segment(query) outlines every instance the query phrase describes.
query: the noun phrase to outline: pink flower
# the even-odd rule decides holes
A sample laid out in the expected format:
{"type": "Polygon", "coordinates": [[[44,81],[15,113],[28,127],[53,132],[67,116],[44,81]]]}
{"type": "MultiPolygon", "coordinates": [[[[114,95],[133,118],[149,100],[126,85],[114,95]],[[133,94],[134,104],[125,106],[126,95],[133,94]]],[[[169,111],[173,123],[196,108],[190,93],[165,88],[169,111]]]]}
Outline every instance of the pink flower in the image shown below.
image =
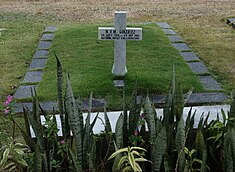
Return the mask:
{"type": "Polygon", "coordinates": [[[12,101],[13,97],[10,95],[8,95],[6,101],[5,100],[4,105],[5,107],[9,105],[12,101]]]}
{"type": "Polygon", "coordinates": [[[60,143],[63,144],[66,142],[63,140],[61,140],[60,143]]]}
{"type": "Polygon", "coordinates": [[[134,134],[136,137],[138,135],[138,131],[135,131],[134,134]]]}
{"type": "Polygon", "coordinates": [[[4,111],[4,114],[8,114],[9,112],[8,108],[7,110],[6,108],[4,111]]]}

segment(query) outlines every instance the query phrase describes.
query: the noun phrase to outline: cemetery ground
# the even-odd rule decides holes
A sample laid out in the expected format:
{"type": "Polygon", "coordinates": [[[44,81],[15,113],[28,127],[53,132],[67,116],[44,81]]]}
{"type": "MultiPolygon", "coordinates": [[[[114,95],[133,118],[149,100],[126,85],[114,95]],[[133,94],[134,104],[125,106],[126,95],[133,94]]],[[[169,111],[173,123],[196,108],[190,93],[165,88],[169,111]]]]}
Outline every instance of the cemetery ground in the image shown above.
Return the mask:
{"type": "MultiPolygon", "coordinates": [[[[0,39],[0,70],[1,74],[0,81],[0,102],[3,102],[8,94],[14,93],[21,82],[28,68],[44,27],[48,25],[55,25],[59,28],[58,35],[67,30],[75,31],[75,27],[80,26],[90,28],[92,25],[101,26],[105,23],[113,23],[113,12],[116,10],[127,10],[129,18],[128,23],[152,22],[161,21],[168,22],[186,42],[207,66],[209,70],[213,75],[221,84],[224,92],[228,93],[235,88],[235,70],[234,66],[235,58],[235,51],[234,47],[235,33],[230,27],[226,25],[226,17],[234,17],[234,10],[235,2],[227,0],[223,1],[216,1],[198,0],[197,2],[188,0],[170,1],[157,0],[151,1],[138,0],[136,1],[128,0],[108,2],[103,0],[96,1],[92,0],[72,1],[67,0],[49,1],[44,0],[38,1],[33,1],[17,0],[13,1],[7,0],[0,0],[0,28],[6,28],[6,30],[1,32],[0,39]]],[[[58,37],[57,43],[53,42],[54,49],[63,63],[66,57],[66,53],[75,53],[81,46],[78,45],[74,52],[70,51],[60,52],[59,40],[65,41],[69,35],[64,35],[67,37],[58,37]]],[[[105,52],[112,53],[112,43],[106,42],[99,42],[95,46],[107,45],[105,52]]],[[[128,47],[134,55],[136,48],[134,44],[140,44],[128,42],[128,47]]],[[[53,67],[54,62],[53,52],[51,52],[48,70],[53,67]]],[[[165,82],[163,90],[154,90],[156,93],[167,90],[169,83],[165,82]]],[[[0,125],[2,129],[12,130],[11,123],[6,126],[0,125]]],[[[106,67],[108,78],[112,78],[110,67],[106,67]]],[[[106,59],[105,63],[110,63],[109,66],[112,65],[112,54],[109,55],[110,61],[106,59]]],[[[129,81],[133,81],[136,73],[132,73],[132,76],[129,81]]],[[[71,74],[72,83],[76,80],[75,76],[71,74]]],[[[84,90],[84,96],[88,97],[89,93],[84,90]]],[[[65,65],[64,69],[70,70],[70,66],[65,65]]],[[[24,123],[22,118],[18,118],[20,123],[24,123]]],[[[43,94],[41,99],[47,99],[43,94]]],[[[76,87],[74,90],[80,92],[76,87]]],[[[102,90],[98,95],[103,94],[102,90]]],[[[71,45],[68,46],[73,47],[77,45],[71,45]]],[[[129,72],[131,72],[131,68],[128,68],[129,72]]],[[[48,85],[48,90],[52,87],[48,85]]],[[[202,89],[198,87],[199,92],[202,89]]],[[[93,60],[88,63],[92,64],[93,60]]],[[[178,59],[178,55],[174,55],[178,59]]],[[[185,86],[185,90],[189,89],[185,86]]],[[[143,51],[142,53],[149,54],[143,51]]],[[[149,29],[151,32],[151,25],[149,29]]],[[[129,60],[127,54],[127,61],[129,60]]],[[[56,95],[49,95],[53,97],[56,95]]],[[[87,52],[88,54],[93,52],[87,52]]],[[[89,83],[89,81],[83,81],[89,83]]],[[[101,54],[101,52],[96,53],[101,54]]]]}

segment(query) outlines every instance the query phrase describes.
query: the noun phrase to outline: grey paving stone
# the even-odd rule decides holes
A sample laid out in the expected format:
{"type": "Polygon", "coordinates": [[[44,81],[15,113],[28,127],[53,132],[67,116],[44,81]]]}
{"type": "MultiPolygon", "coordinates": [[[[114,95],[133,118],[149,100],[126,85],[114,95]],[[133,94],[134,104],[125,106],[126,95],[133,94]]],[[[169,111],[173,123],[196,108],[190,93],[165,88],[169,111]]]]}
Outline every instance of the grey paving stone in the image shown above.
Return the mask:
{"type": "MultiPolygon", "coordinates": [[[[53,109],[56,111],[58,111],[58,103],[55,101],[51,101],[47,102],[40,102],[40,104],[43,109],[43,110],[48,111],[53,111],[53,109]]],[[[32,103],[30,102],[26,102],[22,103],[15,103],[14,105],[14,109],[16,113],[22,113],[23,111],[24,106],[26,109],[26,107],[30,110],[28,111],[32,111],[32,103]]]]}
{"type": "Polygon", "coordinates": [[[123,88],[124,86],[124,80],[114,80],[113,82],[115,87],[119,88],[123,88]]]}
{"type": "Polygon", "coordinates": [[[192,71],[197,74],[202,74],[209,73],[209,72],[205,65],[201,62],[190,62],[192,63],[187,63],[192,71]]]}
{"type": "MultiPolygon", "coordinates": [[[[227,101],[228,99],[228,98],[224,93],[220,92],[210,92],[208,93],[192,93],[186,103],[187,103],[187,106],[189,106],[208,103],[209,104],[219,103],[223,103],[227,101]]],[[[150,96],[150,100],[154,103],[156,108],[163,107],[166,100],[166,96],[162,95],[153,95],[155,96],[150,96]]],[[[145,97],[143,98],[142,96],[138,96],[137,99],[137,103],[140,104],[140,103],[145,101],[145,97]]]]}
{"type": "Polygon", "coordinates": [[[49,26],[45,28],[44,33],[51,32],[52,33],[56,31],[58,29],[54,26],[49,26]]]}
{"type": "Polygon", "coordinates": [[[36,50],[35,54],[34,54],[33,58],[37,58],[35,59],[40,58],[48,58],[49,51],[47,50],[36,50]]]}
{"type": "Polygon", "coordinates": [[[173,46],[179,51],[190,51],[191,49],[184,43],[172,43],[173,46]]]}
{"type": "Polygon", "coordinates": [[[170,29],[171,27],[168,23],[164,22],[157,22],[156,24],[160,27],[164,29],[170,29]]]}
{"type": "Polygon", "coordinates": [[[29,68],[30,70],[41,69],[45,68],[46,63],[48,59],[33,59],[31,63],[29,68]]]}
{"type": "Polygon", "coordinates": [[[48,50],[51,46],[52,44],[52,42],[48,41],[40,41],[38,47],[38,49],[48,50]]]}
{"type": "Polygon", "coordinates": [[[227,23],[235,23],[235,18],[228,18],[227,21],[227,23]]]}
{"type": "Polygon", "coordinates": [[[32,82],[33,83],[40,82],[42,80],[42,76],[43,72],[41,71],[28,71],[25,76],[24,81],[23,79],[23,83],[27,82],[28,83],[32,82]]]}
{"type": "Polygon", "coordinates": [[[172,43],[178,42],[182,42],[182,40],[183,42],[182,37],[174,35],[172,36],[168,36],[168,37],[172,43]]]}
{"type": "Polygon", "coordinates": [[[183,57],[185,61],[189,62],[190,61],[200,61],[200,60],[194,52],[180,52],[181,56],[183,57]]]}
{"type": "Polygon", "coordinates": [[[223,103],[229,100],[228,99],[228,98],[224,93],[220,92],[214,92],[212,93],[195,93],[191,94],[187,102],[188,104],[192,104],[207,103],[223,103]]]}
{"type": "Polygon", "coordinates": [[[165,34],[168,35],[177,35],[177,34],[174,30],[170,29],[162,29],[165,34]]]}
{"type": "Polygon", "coordinates": [[[44,35],[43,33],[41,40],[46,41],[52,41],[54,37],[54,34],[52,33],[45,33],[44,35]]]}
{"type": "MultiPolygon", "coordinates": [[[[54,110],[54,111],[58,112],[58,102],[56,101],[49,101],[47,102],[40,102],[41,107],[42,105],[43,110],[51,112],[54,110]]],[[[103,99],[93,99],[92,104],[92,110],[95,111],[101,111],[103,110],[105,105],[106,105],[106,101],[103,99]]],[[[14,105],[14,109],[16,113],[22,113],[23,111],[23,107],[27,107],[31,112],[32,110],[32,103],[30,102],[25,102],[23,103],[15,103],[14,105]]],[[[82,103],[82,110],[88,110],[89,104],[89,100],[84,100],[82,103]]]]}
{"type": "Polygon", "coordinates": [[[211,76],[199,76],[199,78],[201,82],[206,90],[221,90],[221,87],[215,79],[211,76]]]}
{"type": "Polygon", "coordinates": [[[24,86],[26,85],[21,85],[18,89],[14,95],[14,98],[17,99],[31,98],[32,97],[31,93],[31,89],[37,89],[37,86],[35,85],[28,85],[24,86]]]}
{"type": "MultiPolygon", "coordinates": [[[[99,110],[103,109],[106,104],[106,101],[103,99],[93,99],[92,102],[92,109],[95,110],[99,110]]],[[[82,103],[82,108],[83,110],[87,110],[89,107],[89,100],[83,100],[82,103]]]]}

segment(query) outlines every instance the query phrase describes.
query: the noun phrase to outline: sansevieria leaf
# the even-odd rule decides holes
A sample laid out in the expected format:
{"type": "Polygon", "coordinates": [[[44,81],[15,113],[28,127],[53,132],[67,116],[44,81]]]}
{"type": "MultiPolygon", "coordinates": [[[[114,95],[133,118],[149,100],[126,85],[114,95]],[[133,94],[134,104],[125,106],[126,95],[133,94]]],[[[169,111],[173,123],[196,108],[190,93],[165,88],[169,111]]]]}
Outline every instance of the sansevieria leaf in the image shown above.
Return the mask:
{"type": "Polygon", "coordinates": [[[177,129],[175,142],[176,148],[178,155],[178,171],[183,171],[185,167],[185,155],[184,151],[185,143],[185,127],[184,123],[183,116],[181,116],[180,121],[178,123],[177,129]]]}
{"type": "Polygon", "coordinates": [[[66,89],[66,95],[65,99],[66,111],[68,115],[69,125],[69,126],[72,131],[75,138],[76,149],[77,153],[79,166],[79,170],[82,171],[82,164],[83,160],[82,155],[82,135],[81,130],[79,113],[73,93],[70,81],[68,77],[67,76],[66,89]]]}
{"type": "Polygon", "coordinates": [[[167,137],[166,128],[164,125],[157,137],[156,142],[154,146],[155,146],[156,151],[154,157],[155,155],[154,163],[152,160],[153,165],[152,166],[152,171],[155,172],[160,172],[161,164],[162,164],[163,156],[166,152],[167,148],[167,137]]]}

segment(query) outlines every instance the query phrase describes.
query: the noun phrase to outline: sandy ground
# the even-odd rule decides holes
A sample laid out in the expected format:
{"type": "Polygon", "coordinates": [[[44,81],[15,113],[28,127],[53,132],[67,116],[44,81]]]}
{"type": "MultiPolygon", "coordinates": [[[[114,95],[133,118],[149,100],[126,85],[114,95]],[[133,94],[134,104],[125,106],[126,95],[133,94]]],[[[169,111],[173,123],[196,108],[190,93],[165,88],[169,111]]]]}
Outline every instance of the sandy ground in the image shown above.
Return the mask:
{"type": "Polygon", "coordinates": [[[116,10],[124,10],[128,11],[129,20],[157,21],[162,20],[176,19],[180,17],[185,17],[191,19],[197,17],[215,15],[223,17],[235,15],[235,0],[53,0],[55,1],[49,0],[26,1],[24,0],[1,0],[0,5],[0,10],[8,12],[25,12],[29,14],[48,15],[53,15],[57,16],[60,20],[85,21],[101,21],[113,18],[113,12],[116,10]]]}

